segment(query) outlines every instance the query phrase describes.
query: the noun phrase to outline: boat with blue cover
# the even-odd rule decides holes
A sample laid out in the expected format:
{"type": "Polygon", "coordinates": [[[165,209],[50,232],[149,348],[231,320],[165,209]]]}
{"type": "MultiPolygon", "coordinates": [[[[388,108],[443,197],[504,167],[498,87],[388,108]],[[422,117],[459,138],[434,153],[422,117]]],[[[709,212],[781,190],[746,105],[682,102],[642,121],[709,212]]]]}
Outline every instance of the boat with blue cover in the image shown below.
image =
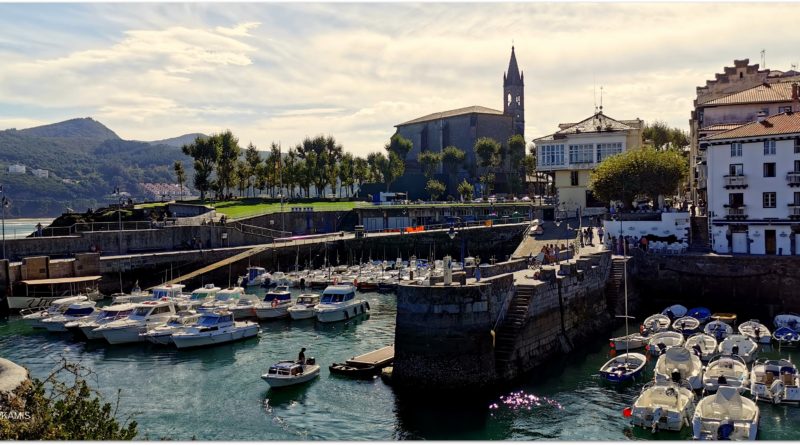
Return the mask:
{"type": "Polygon", "coordinates": [[[695,307],[697,308],[692,308],[687,311],[686,315],[696,318],[701,324],[708,322],[711,318],[711,312],[709,308],[703,307],[695,307]]]}
{"type": "Polygon", "coordinates": [[[800,341],[800,333],[788,327],[780,327],[774,331],[772,336],[774,340],[778,342],[781,347],[792,347],[797,346],[800,341]]]}

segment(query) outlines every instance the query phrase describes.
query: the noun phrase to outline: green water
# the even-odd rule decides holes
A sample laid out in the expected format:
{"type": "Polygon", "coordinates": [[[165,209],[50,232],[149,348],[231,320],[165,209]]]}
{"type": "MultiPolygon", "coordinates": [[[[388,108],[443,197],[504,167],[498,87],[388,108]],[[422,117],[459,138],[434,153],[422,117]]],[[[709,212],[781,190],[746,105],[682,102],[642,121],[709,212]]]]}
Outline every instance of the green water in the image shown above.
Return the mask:
{"type": "MultiPolygon", "coordinates": [[[[648,432],[632,428],[621,409],[632,404],[644,382],[619,388],[603,384],[596,371],[608,358],[608,344],[603,335],[578,354],[559,360],[510,390],[486,396],[471,396],[468,389],[460,400],[424,394],[398,395],[380,380],[358,381],[329,375],[327,365],[393,343],[396,306],[394,295],[362,294],[370,303],[372,310],[368,317],[337,324],[320,324],[311,320],[261,322],[262,334],[256,339],[204,349],[184,351],[144,344],[110,346],[102,342],[85,343],[72,340],[68,334],[51,334],[30,330],[17,316],[0,322],[0,355],[29,368],[35,377],[45,377],[63,356],[93,368],[98,378],[92,383],[109,398],[122,388],[121,413],[133,416],[138,423],[141,439],[260,440],[523,439],[603,440],[646,439],[683,439],[691,437],[688,428],[681,434],[658,433],[655,437],[648,432]],[[269,365],[281,359],[294,358],[302,346],[324,367],[319,378],[303,386],[272,391],[259,377],[269,365]],[[499,399],[518,391],[538,397],[539,405],[513,409],[499,399]],[[496,402],[499,408],[489,409],[496,402]]],[[[800,408],[761,404],[760,439],[800,439],[800,408]]]]}

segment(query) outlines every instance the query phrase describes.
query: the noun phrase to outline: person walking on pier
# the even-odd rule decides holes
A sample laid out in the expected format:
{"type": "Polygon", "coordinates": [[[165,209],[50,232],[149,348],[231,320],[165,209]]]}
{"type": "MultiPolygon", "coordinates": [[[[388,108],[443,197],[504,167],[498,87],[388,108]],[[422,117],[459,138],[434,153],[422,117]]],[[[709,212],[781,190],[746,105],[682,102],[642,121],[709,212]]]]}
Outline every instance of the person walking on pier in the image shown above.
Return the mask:
{"type": "Polygon", "coordinates": [[[603,229],[604,228],[600,227],[598,229],[597,235],[598,234],[599,243],[602,244],[603,242],[603,238],[605,234],[603,229]]]}

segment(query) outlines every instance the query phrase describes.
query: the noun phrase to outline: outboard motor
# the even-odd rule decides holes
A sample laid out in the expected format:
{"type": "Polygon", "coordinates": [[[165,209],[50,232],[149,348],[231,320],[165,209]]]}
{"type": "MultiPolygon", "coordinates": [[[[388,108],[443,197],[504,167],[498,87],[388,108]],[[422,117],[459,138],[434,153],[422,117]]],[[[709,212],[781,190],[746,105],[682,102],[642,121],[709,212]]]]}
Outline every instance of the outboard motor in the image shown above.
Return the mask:
{"type": "Polygon", "coordinates": [[[724,375],[720,375],[718,378],[718,385],[727,385],[727,383],[728,383],[726,378],[724,375]]]}
{"type": "Polygon", "coordinates": [[[730,437],[734,430],[734,426],[730,422],[728,419],[725,419],[720,425],[717,430],[717,440],[731,440],[730,437]]]}
{"type": "Polygon", "coordinates": [[[658,343],[657,346],[658,347],[661,354],[665,353],[665,352],[667,348],[666,344],[662,343],[658,343]]]}
{"type": "Polygon", "coordinates": [[[672,381],[676,383],[680,383],[681,379],[681,375],[678,369],[673,369],[673,370],[671,374],[672,381]]]}
{"type": "Polygon", "coordinates": [[[692,349],[696,356],[701,357],[702,355],[702,350],[699,344],[695,344],[692,348],[692,349]]]}
{"type": "Polygon", "coordinates": [[[731,349],[731,353],[734,355],[738,355],[739,353],[739,349],[738,345],[733,345],[731,349]]]}
{"type": "Polygon", "coordinates": [[[315,359],[314,357],[310,357],[306,359],[306,365],[314,365],[315,363],[315,359]]]}

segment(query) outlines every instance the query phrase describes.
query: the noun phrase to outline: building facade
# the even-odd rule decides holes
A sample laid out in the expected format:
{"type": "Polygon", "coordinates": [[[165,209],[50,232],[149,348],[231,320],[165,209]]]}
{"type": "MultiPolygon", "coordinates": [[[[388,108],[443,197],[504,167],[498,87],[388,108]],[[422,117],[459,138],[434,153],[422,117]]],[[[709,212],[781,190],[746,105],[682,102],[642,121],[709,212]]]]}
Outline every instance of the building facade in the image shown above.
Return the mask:
{"type": "MultiPolygon", "coordinates": [[[[455,193],[455,188],[464,178],[475,177],[476,156],[474,146],[477,140],[484,137],[494,139],[507,149],[507,139],[516,134],[524,135],[524,74],[520,72],[513,47],[507,72],[503,76],[503,111],[481,106],[472,106],[430,114],[396,125],[396,133],[411,141],[413,146],[406,158],[406,173],[397,184],[425,181],[416,157],[422,152],[429,151],[440,152],[448,146],[454,146],[464,151],[466,158],[459,171],[454,177],[442,178],[448,182],[448,193],[455,193]]],[[[508,190],[512,175],[518,175],[520,183],[524,182],[518,166],[512,166],[510,162],[511,156],[504,156],[504,162],[493,171],[496,176],[495,191],[504,192],[508,190]]],[[[524,156],[524,152],[516,154],[524,156]]]]}
{"type": "Polygon", "coordinates": [[[49,176],[49,171],[44,169],[32,169],[31,171],[34,176],[41,178],[48,178],[49,176]]]}
{"type": "Polygon", "coordinates": [[[25,174],[26,172],[26,167],[25,165],[17,164],[13,164],[8,166],[8,173],[13,174],[25,174]]]}
{"type": "Polygon", "coordinates": [[[583,209],[604,207],[609,203],[601,203],[596,200],[588,189],[591,171],[606,157],[626,151],[642,148],[643,121],[639,119],[619,121],[604,115],[602,109],[589,118],[577,123],[559,124],[558,132],[534,140],[537,157],[537,171],[549,173],[553,176],[557,195],[557,205],[560,210],[572,212],[579,208],[583,209]]]}
{"type": "Polygon", "coordinates": [[[705,153],[708,168],[707,187],[711,248],[718,253],[785,255],[800,255],[800,113],[785,112],[700,139],[699,150],[705,153]]]}

